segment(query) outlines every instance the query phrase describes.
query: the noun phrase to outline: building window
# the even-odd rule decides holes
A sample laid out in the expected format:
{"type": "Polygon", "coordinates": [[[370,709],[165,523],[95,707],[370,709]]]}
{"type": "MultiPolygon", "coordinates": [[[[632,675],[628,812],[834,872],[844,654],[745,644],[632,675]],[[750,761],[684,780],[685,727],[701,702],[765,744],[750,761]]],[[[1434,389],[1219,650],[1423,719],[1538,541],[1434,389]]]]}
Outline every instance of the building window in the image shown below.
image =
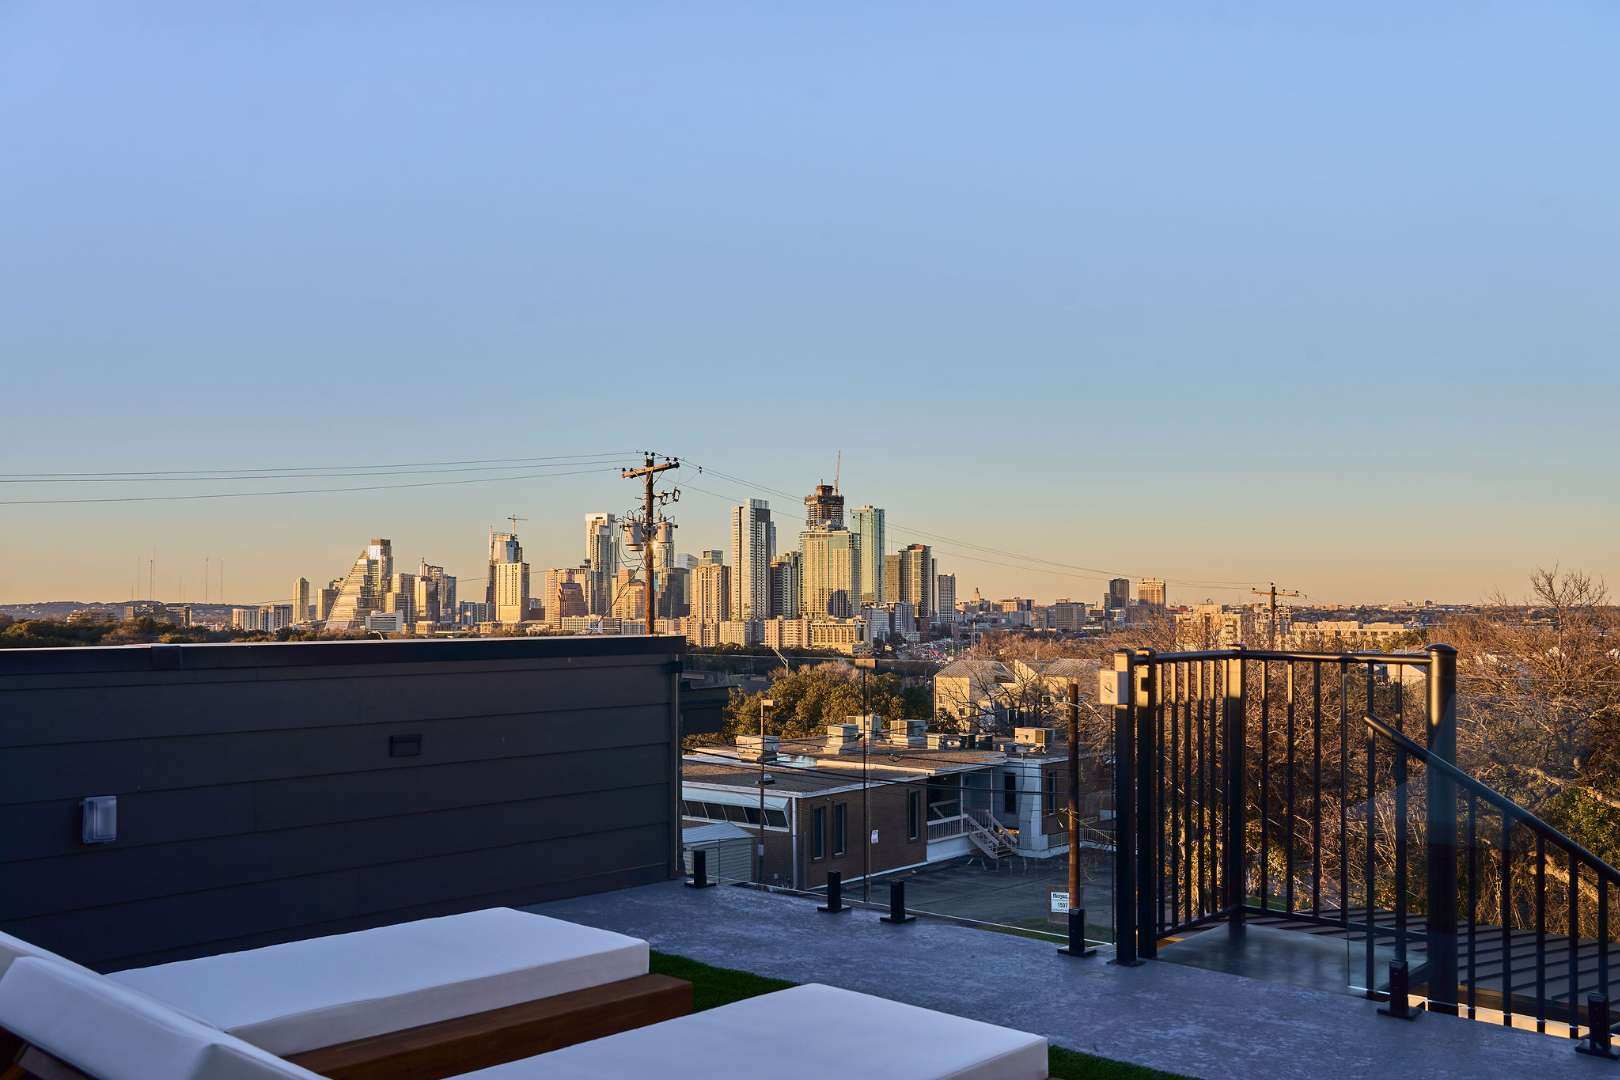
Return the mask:
{"type": "Polygon", "coordinates": [[[910,840],[918,840],[920,833],[921,805],[921,793],[916,791],[909,791],[907,795],[907,835],[910,840]]]}
{"type": "Polygon", "coordinates": [[[836,856],[847,852],[847,803],[838,803],[834,805],[833,828],[833,851],[836,856]]]}
{"type": "Polygon", "coordinates": [[[1009,772],[1004,774],[1003,793],[1003,813],[1014,814],[1018,813],[1017,785],[1018,781],[1016,774],[1009,772]]]}
{"type": "Polygon", "coordinates": [[[813,813],[813,822],[811,842],[811,856],[814,861],[825,857],[826,824],[825,815],[825,807],[815,807],[813,813]]]}
{"type": "Polygon", "coordinates": [[[1058,812],[1058,774],[1054,773],[1045,774],[1045,811],[1048,815],[1058,812]]]}

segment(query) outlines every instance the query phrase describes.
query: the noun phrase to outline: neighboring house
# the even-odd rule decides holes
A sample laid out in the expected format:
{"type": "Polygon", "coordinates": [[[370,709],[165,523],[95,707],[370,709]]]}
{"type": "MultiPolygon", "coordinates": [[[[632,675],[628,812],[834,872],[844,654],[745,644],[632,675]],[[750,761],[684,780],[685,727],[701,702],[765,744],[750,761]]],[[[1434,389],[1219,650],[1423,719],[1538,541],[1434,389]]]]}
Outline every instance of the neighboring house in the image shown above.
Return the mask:
{"type": "MultiPolygon", "coordinates": [[[[869,867],[873,876],[971,855],[1048,857],[1066,852],[1066,746],[1051,729],[1020,729],[1018,738],[998,738],[995,748],[968,749],[965,736],[927,731],[925,722],[853,718],[849,723],[830,725],[822,739],[789,740],[741,738],[738,746],[705,747],[683,759],[682,816],[688,822],[725,822],[757,836],[761,817],[762,774],[765,842],[764,883],[799,889],[819,888],[833,869],[847,882],[859,880],[869,867]],[[863,761],[862,731],[870,734],[863,761]]],[[[1081,820],[1095,823],[1108,781],[1098,762],[1083,760],[1081,820]]]]}
{"type": "Polygon", "coordinates": [[[1061,726],[1066,720],[1066,705],[1071,685],[1078,685],[1083,700],[1095,701],[1098,661],[1070,658],[1026,661],[1019,659],[1004,661],[973,659],[958,660],[942,668],[934,678],[934,714],[937,720],[972,724],[995,731],[1006,731],[1018,726],[1061,726]]]}

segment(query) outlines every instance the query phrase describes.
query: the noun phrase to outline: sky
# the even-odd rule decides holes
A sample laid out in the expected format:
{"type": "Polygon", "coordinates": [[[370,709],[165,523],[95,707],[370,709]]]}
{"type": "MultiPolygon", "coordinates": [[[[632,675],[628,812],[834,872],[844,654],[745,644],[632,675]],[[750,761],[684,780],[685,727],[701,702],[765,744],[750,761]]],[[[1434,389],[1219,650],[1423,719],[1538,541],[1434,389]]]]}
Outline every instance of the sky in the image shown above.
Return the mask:
{"type": "Polygon", "coordinates": [[[1620,580],[1620,126],[1620,8],[1605,0],[1540,4],[755,4],[103,3],[0,1],[0,537],[0,602],[127,599],[155,551],[158,598],[201,600],[205,558],[233,602],[287,599],[294,576],[339,577],[370,536],[390,536],[398,558],[480,575],[488,526],[516,513],[531,564],[578,564],[585,512],[629,509],[636,493],[616,472],[643,447],[682,457],[681,549],[722,546],[731,502],[768,496],[789,540],[800,495],[837,468],[848,503],[885,506],[893,544],[929,536],[962,595],[1098,598],[1106,573],[1167,577],[1171,601],[1247,599],[1246,587],[1272,580],[1322,601],[1478,600],[1554,563],[1620,580]],[[77,482],[38,473],[339,467],[530,458],[503,473],[390,473],[370,478],[77,482]],[[433,483],[379,491],[233,497],[240,492],[374,484],[433,483]],[[181,494],[230,498],[81,503],[181,494]]]}

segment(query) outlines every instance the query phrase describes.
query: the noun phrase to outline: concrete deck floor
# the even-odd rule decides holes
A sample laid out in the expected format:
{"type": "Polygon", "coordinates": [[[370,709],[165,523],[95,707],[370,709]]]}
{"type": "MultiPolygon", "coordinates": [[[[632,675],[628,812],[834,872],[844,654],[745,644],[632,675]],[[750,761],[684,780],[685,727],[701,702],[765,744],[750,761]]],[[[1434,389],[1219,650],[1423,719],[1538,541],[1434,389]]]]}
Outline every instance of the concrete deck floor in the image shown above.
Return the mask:
{"type": "Polygon", "coordinates": [[[876,911],[858,910],[835,916],[818,913],[815,902],[727,886],[696,891],[671,882],[539,905],[532,911],[644,938],[656,949],[797,982],[822,982],[1044,1035],[1058,1045],[1190,1076],[1314,1080],[1342,1078],[1574,1076],[1620,1078],[1620,1065],[1577,1055],[1565,1040],[1437,1015],[1407,1023],[1378,1016],[1375,1004],[1350,996],[1158,961],[1130,968],[1109,964],[1107,951],[1086,960],[1060,956],[1049,943],[923,919],[898,927],[879,922],[876,911]]]}

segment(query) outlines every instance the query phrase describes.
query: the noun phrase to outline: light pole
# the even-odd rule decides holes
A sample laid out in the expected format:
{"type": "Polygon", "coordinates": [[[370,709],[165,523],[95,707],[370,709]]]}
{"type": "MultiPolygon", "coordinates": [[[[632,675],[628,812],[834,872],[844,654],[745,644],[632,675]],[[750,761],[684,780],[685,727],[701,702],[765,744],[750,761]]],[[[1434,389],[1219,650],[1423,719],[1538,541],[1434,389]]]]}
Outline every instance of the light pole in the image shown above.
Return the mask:
{"type": "Polygon", "coordinates": [[[765,869],[766,808],[765,803],[765,787],[767,783],[765,768],[765,718],[767,709],[774,706],[774,699],[764,698],[760,700],[758,761],[759,769],[758,793],[759,797],[759,830],[756,848],[757,856],[756,882],[764,885],[765,869]]]}

